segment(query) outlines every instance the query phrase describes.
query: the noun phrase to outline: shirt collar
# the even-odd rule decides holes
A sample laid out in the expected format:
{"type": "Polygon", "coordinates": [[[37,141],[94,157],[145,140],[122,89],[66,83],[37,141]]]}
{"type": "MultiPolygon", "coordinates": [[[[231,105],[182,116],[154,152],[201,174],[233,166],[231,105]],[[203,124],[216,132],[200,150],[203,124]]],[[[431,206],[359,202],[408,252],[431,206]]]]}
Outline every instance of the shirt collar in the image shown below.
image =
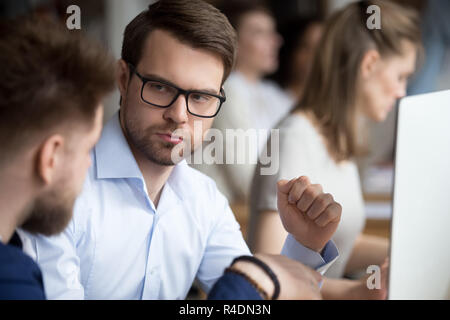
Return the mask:
{"type": "MultiPolygon", "coordinates": [[[[109,179],[132,178],[140,179],[145,186],[145,181],[121,128],[119,117],[119,111],[108,121],[104,128],[100,139],[94,148],[96,163],[96,171],[98,179],[109,179]]],[[[163,190],[169,188],[181,201],[183,198],[183,185],[182,181],[188,166],[186,160],[183,160],[176,165],[168,179],[163,190]]]]}
{"type": "Polygon", "coordinates": [[[97,179],[111,178],[136,178],[143,179],[141,172],[122,131],[119,118],[119,112],[117,112],[108,122],[105,126],[100,139],[94,148],[96,163],[97,179]]]}

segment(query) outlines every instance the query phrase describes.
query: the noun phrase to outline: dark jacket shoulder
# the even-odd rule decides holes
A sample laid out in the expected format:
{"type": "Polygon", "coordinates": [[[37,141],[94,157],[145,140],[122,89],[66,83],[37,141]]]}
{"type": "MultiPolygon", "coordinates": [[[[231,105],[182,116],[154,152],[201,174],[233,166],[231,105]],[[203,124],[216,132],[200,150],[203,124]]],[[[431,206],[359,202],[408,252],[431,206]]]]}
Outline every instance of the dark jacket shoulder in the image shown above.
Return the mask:
{"type": "Polygon", "coordinates": [[[10,244],[6,245],[0,242],[0,299],[7,300],[23,299],[27,300],[36,299],[45,299],[45,296],[41,272],[37,264],[19,248],[10,244]]]}

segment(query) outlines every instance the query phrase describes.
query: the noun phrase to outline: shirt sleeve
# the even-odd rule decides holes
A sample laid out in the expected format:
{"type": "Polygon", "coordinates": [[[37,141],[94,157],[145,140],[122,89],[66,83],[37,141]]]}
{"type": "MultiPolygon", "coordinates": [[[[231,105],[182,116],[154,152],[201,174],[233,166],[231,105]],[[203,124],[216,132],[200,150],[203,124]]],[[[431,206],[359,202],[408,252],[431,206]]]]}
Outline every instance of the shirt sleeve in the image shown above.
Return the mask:
{"type": "Polygon", "coordinates": [[[286,239],[284,246],[282,250],[282,254],[292,259],[296,260],[313,269],[319,272],[323,275],[328,269],[337,259],[339,255],[338,249],[332,240],[328,241],[321,254],[308,248],[297,242],[293,236],[289,234],[286,239]]]}
{"type": "Polygon", "coordinates": [[[213,287],[208,296],[208,300],[262,300],[262,298],[255,288],[246,280],[243,276],[229,272],[227,272],[219,279],[213,287]]]}
{"type": "Polygon", "coordinates": [[[234,258],[243,255],[250,255],[250,252],[245,242],[239,226],[224,196],[217,191],[217,199],[214,203],[218,203],[217,211],[213,213],[218,216],[215,224],[210,231],[206,246],[197,274],[197,278],[203,290],[208,293],[214,284],[223,274],[225,269],[230,265],[234,258]]]}
{"type": "MultiPolygon", "coordinates": [[[[220,279],[223,274],[225,269],[230,265],[234,258],[243,255],[249,255],[251,254],[244,240],[238,224],[224,196],[217,191],[217,199],[215,203],[220,204],[217,210],[219,219],[210,233],[202,260],[197,273],[197,278],[203,290],[208,293],[216,282],[220,279]]],[[[297,242],[291,235],[288,235],[281,254],[298,261],[322,273],[322,274],[329,268],[339,255],[338,251],[334,243],[330,240],[325,247],[321,255],[297,242]]]]}
{"type": "Polygon", "coordinates": [[[35,259],[42,271],[44,286],[47,298],[51,300],[56,299],[79,300],[84,299],[84,290],[80,280],[80,261],[76,251],[76,240],[74,232],[75,227],[73,218],[67,228],[60,234],[56,236],[47,237],[40,235],[33,235],[25,233],[31,243],[34,252],[29,254],[35,257],[35,259]]]}

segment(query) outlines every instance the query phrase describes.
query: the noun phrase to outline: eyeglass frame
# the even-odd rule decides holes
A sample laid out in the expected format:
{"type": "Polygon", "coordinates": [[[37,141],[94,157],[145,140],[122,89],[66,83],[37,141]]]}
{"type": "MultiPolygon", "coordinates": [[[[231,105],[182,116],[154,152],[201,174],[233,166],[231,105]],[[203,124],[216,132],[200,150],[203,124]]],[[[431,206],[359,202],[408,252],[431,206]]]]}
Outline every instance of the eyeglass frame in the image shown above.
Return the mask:
{"type": "Polygon", "coordinates": [[[163,80],[157,79],[152,79],[141,75],[131,63],[127,63],[130,71],[138,76],[142,82],[141,90],[140,94],[142,101],[150,105],[160,108],[168,108],[177,100],[180,95],[184,95],[186,102],[186,108],[188,112],[192,115],[203,118],[212,118],[216,117],[220,110],[222,105],[226,100],[226,94],[222,86],[220,90],[221,95],[218,95],[207,92],[196,90],[185,90],[175,85],[163,80]],[[177,93],[171,102],[167,106],[163,106],[155,104],[149,102],[143,98],[143,91],[146,83],[151,81],[154,82],[158,82],[165,85],[175,89],[177,93]],[[214,115],[208,116],[199,115],[194,113],[190,111],[189,107],[188,98],[191,93],[205,94],[219,99],[220,103],[214,115]]]}

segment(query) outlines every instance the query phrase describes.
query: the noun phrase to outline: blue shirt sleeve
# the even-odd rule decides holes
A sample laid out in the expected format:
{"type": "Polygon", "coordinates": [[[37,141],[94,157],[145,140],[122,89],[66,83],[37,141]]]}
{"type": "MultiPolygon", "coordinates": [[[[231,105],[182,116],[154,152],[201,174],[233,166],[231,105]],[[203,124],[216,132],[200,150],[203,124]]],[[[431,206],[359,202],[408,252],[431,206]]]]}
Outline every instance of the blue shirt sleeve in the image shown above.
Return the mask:
{"type": "Polygon", "coordinates": [[[262,298],[255,288],[242,276],[231,272],[226,272],[215,284],[210,292],[208,296],[208,300],[262,300],[262,298]]]}
{"type": "Polygon", "coordinates": [[[319,272],[323,275],[339,256],[338,250],[336,246],[332,240],[328,242],[321,253],[316,252],[304,246],[295,240],[295,239],[290,233],[286,239],[284,246],[282,250],[282,254],[290,258],[300,262],[313,269],[319,272]]]}

